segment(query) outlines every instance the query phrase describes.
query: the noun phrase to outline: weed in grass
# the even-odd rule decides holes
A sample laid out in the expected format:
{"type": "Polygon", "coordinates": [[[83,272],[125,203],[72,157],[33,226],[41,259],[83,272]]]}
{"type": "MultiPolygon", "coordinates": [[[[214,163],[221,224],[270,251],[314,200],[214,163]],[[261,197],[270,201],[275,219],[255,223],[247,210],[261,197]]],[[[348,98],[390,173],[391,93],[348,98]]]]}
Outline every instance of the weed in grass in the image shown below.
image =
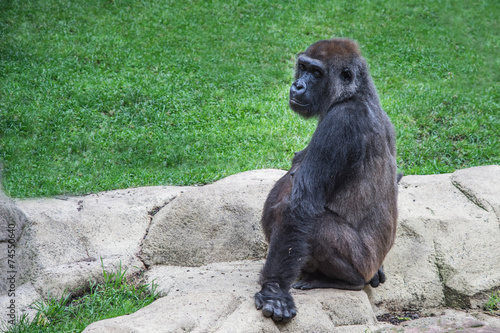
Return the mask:
{"type": "Polygon", "coordinates": [[[48,297],[47,301],[37,301],[32,306],[37,312],[33,320],[29,320],[26,315],[21,316],[14,327],[4,327],[6,333],[51,332],[81,332],[92,322],[115,317],[132,313],[151,303],[159,297],[155,283],[137,286],[126,281],[126,269],[122,271],[121,264],[116,272],[108,272],[103,269],[104,282],[100,284],[90,281],[89,286],[89,291],[82,296],[73,299],[71,293],[66,293],[59,299],[48,297]]]}

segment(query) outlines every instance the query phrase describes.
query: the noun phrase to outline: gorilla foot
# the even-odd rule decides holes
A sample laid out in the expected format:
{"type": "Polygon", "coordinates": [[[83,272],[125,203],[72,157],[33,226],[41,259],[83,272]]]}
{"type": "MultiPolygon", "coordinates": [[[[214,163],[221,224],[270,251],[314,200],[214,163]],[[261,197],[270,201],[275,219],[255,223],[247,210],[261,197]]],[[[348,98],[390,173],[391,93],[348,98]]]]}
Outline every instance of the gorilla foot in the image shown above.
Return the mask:
{"type": "Polygon", "coordinates": [[[383,265],[373,277],[370,281],[369,284],[374,288],[378,287],[378,286],[386,281],[386,276],[383,269],[383,265]]]}
{"type": "Polygon", "coordinates": [[[296,289],[305,290],[313,289],[317,288],[321,288],[316,282],[318,281],[313,281],[306,279],[301,279],[292,285],[292,288],[296,289]]]}
{"type": "Polygon", "coordinates": [[[262,314],[266,317],[271,317],[276,322],[287,322],[296,316],[297,312],[295,306],[292,296],[287,292],[283,292],[279,287],[278,283],[272,282],[274,283],[267,283],[263,284],[261,291],[254,295],[256,310],[262,310],[262,314]]]}

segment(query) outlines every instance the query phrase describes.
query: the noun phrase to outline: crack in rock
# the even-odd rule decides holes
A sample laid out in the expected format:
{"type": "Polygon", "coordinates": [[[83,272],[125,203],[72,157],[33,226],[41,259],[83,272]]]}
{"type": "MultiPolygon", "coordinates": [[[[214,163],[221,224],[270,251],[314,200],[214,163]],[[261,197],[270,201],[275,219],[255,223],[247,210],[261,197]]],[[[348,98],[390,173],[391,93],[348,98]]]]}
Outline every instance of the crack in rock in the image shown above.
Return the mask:
{"type": "Polygon", "coordinates": [[[170,200],[166,201],[163,205],[155,206],[150,210],[148,212],[149,218],[149,222],[144,235],[139,246],[140,250],[137,256],[138,258],[142,263],[146,269],[146,270],[149,269],[149,265],[143,260],[142,255],[142,250],[144,243],[144,241],[148,235],[154,216],[165,207],[176,199],[178,195],[174,195],[170,200]]]}
{"type": "Polygon", "coordinates": [[[488,207],[482,202],[486,200],[484,200],[480,199],[464,186],[457,181],[455,180],[451,180],[452,184],[470,201],[475,205],[484,210],[488,212],[490,212],[491,205],[486,201],[490,207],[488,207]]]}
{"type": "Polygon", "coordinates": [[[440,282],[442,286],[443,293],[444,299],[444,305],[448,307],[455,308],[461,308],[463,309],[471,307],[471,301],[469,296],[455,289],[448,286],[446,282],[450,279],[450,277],[456,273],[454,269],[446,265],[443,261],[442,251],[438,249],[439,245],[434,239],[435,265],[437,269],[440,282]]]}

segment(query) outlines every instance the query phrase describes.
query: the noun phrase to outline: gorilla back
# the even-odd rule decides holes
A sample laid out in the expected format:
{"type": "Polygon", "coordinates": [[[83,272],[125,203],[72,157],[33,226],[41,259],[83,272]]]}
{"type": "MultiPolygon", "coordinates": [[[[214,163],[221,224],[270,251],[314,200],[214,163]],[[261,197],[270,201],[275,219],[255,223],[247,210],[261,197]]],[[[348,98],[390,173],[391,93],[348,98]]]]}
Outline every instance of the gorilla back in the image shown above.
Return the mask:
{"type": "Polygon", "coordinates": [[[276,184],[269,194],[263,210],[262,224],[269,246],[267,259],[261,273],[260,283],[262,288],[255,296],[256,308],[276,321],[288,321],[296,315],[296,309],[289,291],[292,286],[299,289],[332,288],[359,290],[369,283],[374,288],[386,280],[381,264],[394,242],[397,222],[397,181],[395,137],[394,129],[387,115],[382,109],[366,63],[356,43],[347,39],[319,40],[297,57],[295,80],[290,89],[289,104],[292,110],[305,117],[318,117],[318,125],[307,147],[294,156],[291,168],[276,184]]]}

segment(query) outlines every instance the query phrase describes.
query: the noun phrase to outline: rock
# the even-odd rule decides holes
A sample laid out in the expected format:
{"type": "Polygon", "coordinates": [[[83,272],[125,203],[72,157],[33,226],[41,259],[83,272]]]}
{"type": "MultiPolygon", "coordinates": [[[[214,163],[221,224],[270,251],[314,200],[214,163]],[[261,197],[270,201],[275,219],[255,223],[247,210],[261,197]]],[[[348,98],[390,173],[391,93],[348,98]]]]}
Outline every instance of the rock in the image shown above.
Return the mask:
{"type": "Polygon", "coordinates": [[[213,184],[197,188],[182,195],[162,210],[154,217],[142,250],[142,258],[147,265],[166,264],[188,266],[199,266],[207,263],[259,258],[265,257],[266,251],[266,245],[260,223],[260,217],[263,205],[268,193],[278,178],[282,176],[285,172],[277,170],[261,170],[246,172],[226,178],[213,184]]]}
{"type": "Polygon", "coordinates": [[[192,267],[170,266],[162,265],[152,266],[146,273],[147,283],[155,283],[158,287],[157,291],[164,295],[175,296],[197,292],[201,290],[222,291],[227,291],[232,292],[241,297],[252,297],[257,290],[258,286],[257,282],[259,277],[259,273],[264,263],[264,260],[246,260],[242,261],[214,263],[199,267],[192,267]]]}
{"type": "Polygon", "coordinates": [[[263,261],[241,261],[228,263],[214,263],[200,267],[156,266],[147,273],[149,282],[153,281],[158,284],[158,290],[167,295],[159,300],[131,315],[117,319],[108,319],[91,325],[83,332],[175,332],[183,330],[207,332],[330,332],[353,325],[362,330],[380,328],[388,326],[377,322],[366,293],[353,291],[327,290],[292,291],[300,314],[289,324],[276,324],[271,320],[262,316],[260,311],[255,310],[253,295],[258,289],[257,276],[263,261]],[[168,313],[168,321],[163,320],[168,313]],[[145,318],[155,318],[149,321],[145,318]]]}
{"type": "MultiPolygon", "coordinates": [[[[497,322],[488,323],[475,318],[473,315],[453,310],[446,310],[441,314],[410,321],[404,323],[400,326],[398,326],[398,332],[412,333],[427,332],[439,333],[454,332],[459,332],[496,333],[500,332],[500,320],[497,322]]],[[[394,328],[387,327],[377,331],[381,333],[386,332],[395,332],[394,328]]]]}
{"type": "Polygon", "coordinates": [[[207,331],[216,329],[226,317],[236,309],[241,302],[237,297],[228,292],[224,293],[218,292],[211,292],[207,293],[194,293],[187,295],[169,297],[165,297],[138,311],[125,317],[119,317],[105,320],[89,325],[83,332],[123,333],[121,332],[134,333],[175,332],[207,331]]]}
{"type": "Polygon", "coordinates": [[[377,320],[374,314],[366,293],[353,291],[344,291],[333,289],[330,292],[326,293],[322,290],[313,290],[313,292],[303,292],[304,296],[317,298],[321,302],[323,310],[329,315],[336,327],[356,325],[375,325],[377,320]]]}
{"type": "Polygon", "coordinates": [[[18,314],[17,309],[22,306],[26,307],[33,301],[32,294],[19,288],[22,282],[27,279],[20,274],[20,263],[18,259],[20,250],[18,244],[26,226],[26,218],[23,212],[16,206],[14,202],[6,197],[0,189],[0,316],[0,320],[12,320],[18,314]]]}
{"type": "Polygon", "coordinates": [[[91,278],[95,281],[101,280],[103,267],[109,271],[115,271],[121,264],[131,274],[144,267],[137,254],[151,220],[150,214],[156,209],[163,207],[184,190],[179,187],[148,187],[114,191],[79,197],[72,197],[61,199],[35,199],[18,201],[18,205],[25,213],[29,221],[24,234],[19,243],[20,251],[18,259],[22,266],[20,273],[24,281],[29,281],[40,294],[46,296],[60,297],[66,289],[75,293],[81,292],[91,278]]]}
{"type": "Polygon", "coordinates": [[[389,280],[380,288],[367,290],[372,302],[377,308],[377,314],[396,311],[400,309],[412,310],[447,306],[457,308],[475,308],[483,305],[493,290],[500,287],[500,238],[499,217],[493,208],[500,206],[500,169],[497,165],[458,171],[452,174],[425,176],[410,176],[402,178],[399,195],[399,224],[395,245],[383,263],[389,280]],[[464,195],[463,188],[469,189],[468,196],[464,195]],[[481,201],[488,211],[476,203],[481,201]],[[477,176],[485,173],[487,177],[477,176]],[[479,190],[485,188],[485,194],[479,190]]]}
{"type": "Polygon", "coordinates": [[[496,216],[500,216],[500,202],[499,197],[500,169],[500,165],[493,165],[489,166],[484,166],[465,169],[454,172],[451,177],[452,182],[467,198],[480,207],[488,211],[494,211],[496,216]]]}
{"type": "MultiPolygon", "coordinates": [[[[360,292],[332,290],[292,291],[300,314],[289,324],[276,324],[254,308],[253,295],[259,288],[257,282],[266,248],[259,221],[264,201],[272,186],[285,172],[277,170],[261,170],[242,173],[203,187],[153,187],[114,191],[86,196],[61,199],[19,200],[16,204],[0,195],[0,243],[4,265],[9,224],[16,220],[16,260],[18,271],[16,278],[16,301],[20,310],[41,295],[59,297],[65,288],[74,293],[82,292],[90,277],[97,282],[102,276],[102,265],[109,271],[113,271],[120,265],[131,274],[144,269],[147,282],[155,281],[164,297],[131,315],[106,320],[90,325],[85,332],[172,332],[181,330],[221,332],[335,332],[386,331],[394,326],[376,321],[375,315],[406,310],[435,311],[448,307],[457,309],[481,307],[493,291],[500,288],[500,166],[487,166],[460,170],[452,174],[404,177],[400,184],[398,229],[395,245],[385,260],[384,266],[388,280],[376,289],[369,287],[360,292]]],[[[500,323],[490,316],[473,316],[485,333],[500,327],[500,323]]],[[[0,287],[0,308],[5,309],[10,300],[6,293],[6,277],[2,276],[0,287]]],[[[435,322],[422,320],[405,326],[405,331],[419,330],[418,323],[430,328],[435,322]]],[[[478,332],[470,320],[456,317],[461,323],[478,332]]],[[[450,313],[444,315],[441,322],[449,323],[450,313]]]]}
{"type": "Polygon", "coordinates": [[[0,280],[0,295],[6,294],[10,287],[10,283],[7,279],[7,275],[11,275],[11,271],[16,272],[16,281],[18,277],[17,274],[18,266],[16,261],[17,257],[16,251],[20,250],[16,246],[19,242],[21,236],[24,230],[26,223],[26,218],[23,212],[17,207],[13,201],[9,199],[0,191],[0,270],[2,273],[0,280]]]}

